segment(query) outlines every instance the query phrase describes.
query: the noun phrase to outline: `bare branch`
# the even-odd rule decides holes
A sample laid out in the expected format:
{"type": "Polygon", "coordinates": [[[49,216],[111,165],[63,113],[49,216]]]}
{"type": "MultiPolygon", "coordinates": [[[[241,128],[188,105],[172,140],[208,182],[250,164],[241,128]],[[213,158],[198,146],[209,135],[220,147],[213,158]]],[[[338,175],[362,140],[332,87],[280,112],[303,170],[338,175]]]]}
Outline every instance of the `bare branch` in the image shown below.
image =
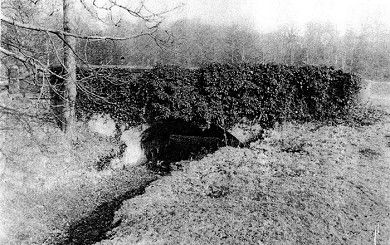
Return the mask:
{"type": "Polygon", "coordinates": [[[63,68],[64,66],[64,65],[60,57],[59,56],[57,49],[55,46],[55,44],[49,33],[50,32],[46,32],[47,35],[50,41],[50,43],[53,49],[57,60],[61,65],[63,68]]]}
{"type": "Polygon", "coordinates": [[[0,52],[4,53],[6,55],[14,58],[20,61],[24,64],[26,65],[30,65],[34,67],[39,71],[45,72],[49,74],[53,75],[61,79],[64,79],[64,77],[51,71],[47,66],[43,64],[38,60],[30,56],[17,54],[1,47],[0,48],[0,52]]]}
{"type": "Polygon", "coordinates": [[[88,5],[85,1],[86,0],[80,0],[80,3],[83,5],[84,9],[88,11],[92,17],[93,17],[103,23],[108,24],[106,21],[99,17],[99,15],[95,12],[97,11],[93,11],[88,5]]]}
{"type": "Polygon", "coordinates": [[[23,112],[20,111],[9,107],[1,106],[0,104],[0,113],[2,114],[6,114],[15,115],[21,117],[26,117],[41,120],[47,121],[48,119],[47,117],[38,115],[39,114],[33,115],[35,114],[30,114],[23,112]]]}
{"type": "MultiPolygon", "coordinates": [[[[73,45],[69,45],[69,43],[64,39],[63,35],[57,34],[56,34],[58,38],[60,38],[63,43],[70,48],[70,49],[78,59],[82,61],[82,62],[86,64],[88,63],[77,54],[76,50],[73,49],[75,48],[71,46],[73,45]]],[[[65,67],[64,65],[63,67],[65,67]]]]}
{"type": "Polygon", "coordinates": [[[81,39],[85,39],[104,40],[115,40],[119,41],[132,39],[144,36],[147,36],[152,34],[152,32],[142,32],[139,34],[130,36],[122,37],[105,36],[91,35],[92,36],[86,35],[80,35],[63,31],[58,30],[49,28],[39,27],[32,25],[22,23],[14,20],[5,16],[1,16],[1,21],[21,28],[28,29],[33,31],[46,32],[52,33],[58,36],[63,36],[65,35],[70,36],[81,39]]]}
{"type": "Polygon", "coordinates": [[[12,52],[1,47],[0,48],[0,52],[4,53],[6,55],[10,56],[23,62],[30,62],[30,60],[25,57],[18,54],[12,52]]]}
{"type": "MultiPolygon", "coordinates": [[[[120,4],[115,0],[108,0],[111,4],[108,9],[110,10],[114,7],[117,7],[125,11],[132,16],[143,20],[147,22],[161,22],[161,18],[162,19],[164,14],[171,12],[183,6],[180,5],[172,8],[161,12],[155,13],[151,11],[144,5],[144,1],[141,1],[141,3],[139,7],[134,10],[124,5],[120,4]],[[145,14],[145,12],[147,13],[149,14],[145,14]]],[[[94,5],[97,7],[99,6],[94,5]]]]}

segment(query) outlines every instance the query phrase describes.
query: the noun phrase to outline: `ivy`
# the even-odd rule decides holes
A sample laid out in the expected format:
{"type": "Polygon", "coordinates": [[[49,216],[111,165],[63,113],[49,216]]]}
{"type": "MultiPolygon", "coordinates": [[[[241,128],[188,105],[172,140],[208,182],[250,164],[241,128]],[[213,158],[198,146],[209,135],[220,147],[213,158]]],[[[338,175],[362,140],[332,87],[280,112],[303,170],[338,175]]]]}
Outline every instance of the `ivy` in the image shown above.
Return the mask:
{"type": "MultiPolygon", "coordinates": [[[[226,128],[230,127],[244,118],[257,121],[264,127],[270,127],[278,122],[291,120],[300,121],[308,121],[312,120],[325,121],[338,119],[346,115],[355,101],[361,85],[361,80],[358,76],[328,67],[304,66],[298,67],[274,64],[207,64],[197,69],[187,69],[175,66],[159,66],[141,73],[135,73],[130,70],[116,68],[102,69],[78,69],[79,88],[76,105],[77,117],[82,118],[88,118],[96,113],[107,113],[116,121],[121,124],[135,125],[143,123],[150,123],[169,118],[178,118],[202,124],[209,122],[217,124],[226,128]]],[[[52,76],[51,82],[63,89],[62,81],[57,76],[52,76]]],[[[53,68],[54,73],[61,74],[61,68],[53,68]]],[[[52,93],[53,98],[58,100],[58,94],[52,93]]]]}

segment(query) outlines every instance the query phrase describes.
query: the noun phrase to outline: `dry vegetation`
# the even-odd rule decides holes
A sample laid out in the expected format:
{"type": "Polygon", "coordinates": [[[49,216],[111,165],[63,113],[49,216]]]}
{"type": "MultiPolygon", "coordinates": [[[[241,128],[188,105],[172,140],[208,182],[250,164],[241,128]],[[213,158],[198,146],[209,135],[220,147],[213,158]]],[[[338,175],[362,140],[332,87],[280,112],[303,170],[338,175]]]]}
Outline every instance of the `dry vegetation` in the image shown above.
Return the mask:
{"type": "Polygon", "coordinates": [[[313,124],[298,125],[292,124],[285,124],[269,132],[265,141],[252,144],[250,149],[225,148],[199,161],[190,162],[183,172],[175,172],[170,176],[155,182],[144,195],[126,201],[115,217],[121,221],[121,225],[112,232],[112,239],[100,244],[346,244],[386,244],[389,240],[389,200],[385,198],[390,187],[390,181],[387,177],[390,173],[390,167],[384,154],[387,144],[381,124],[356,128],[348,126],[326,126],[318,128],[313,124]]]}
{"type": "MultiPolygon", "coordinates": [[[[152,183],[143,195],[127,200],[116,213],[113,223],[118,225],[101,244],[388,244],[390,237],[390,195],[390,169],[387,136],[390,132],[382,114],[372,108],[354,114],[352,123],[341,125],[321,125],[314,123],[301,124],[287,123],[268,131],[265,140],[252,143],[250,148],[239,149],[226,147],[198,161],[183,162],[184,170],[175,172],[152,183]],[[356,124],[363,121],[363,125],[356,124]]],[[[7,129],[6,142],[1,149],[8,161],[1,185],[4,201],[1,208],[2,230],[6,235],[1,244],[53,244],[66,241],[68,228],[83,217],[87,217],[95,208],[131,190],[146,184],[157,177],[140,167],[117,171],[107,170],[99,172],[93,169],[93,164],[99,157],[118,149],[115,139],[94,134],[80,124],[70,147],[66,142],[65,136],[51,124],[12,115],[2,117],[11,128],[7,129]]],[[[31,114],[37,107],[24,101],[5,99],[6,106],[23,109],[31,114]]]]}
{"type": "MultiPolygon", "coordinates": [[[[72,223],[87,215],[102,203],[109,201],[125,193],[130,189],[138,187],[155,178],[141,167],[123,171],[108,170],[99,172],[94,169],[94,164],[100,157],[117,150],[119,146],[113,138],[99,136],[89,131],[85,125],[78,125],[76,133],[71,145],[67,144],[66,136],[52,124],[17,114],[2,114],[2,119],[8,127],[5,135],[6,139],[1,151],[6,158],[6,164],[0,185],[3,200],[0,207],[1,227],[0,244],[51,244],[66,239],[66,231],[72,223]]],[[[2,104],[12,108],[19,108],[30,114],[42,112],[36,105],[17,99],[11,99],[3,93],[2,104]]]]}
{"type": "MultiPolygon", "coordinates": [[[[224,148],[197,161],[181,162],[184,169],[160,178],[141,166],[118,170],[108,169],[97,171],[96,164],[102,157],[121,151],[118,139],[93,133],[82,123],[78,124],[71,138],[61,132],[53,123],[46,120],[48,107],[22,98],[12,98],[3,93],[0,97],[0,244],[251,244],[390,244],[390,156],[389,143],[390,129],[389,116],[371,107],[358,107],[353,114],[332,123],[284,123],[268,131],[265,139],[254,143],[248,148],[224,148]]],[[[386,79],[390,78],[389,31],[380,24],[367,24],[360,33],[350,30],[342,35],[331,24],[307,23],[302,34],[292,26],[287,25],[271,33],[257,33],[254,29],[239,25],[210,25],[190,20],[178,20],[158,30],[161,15],[144,9],[144,0],[136,10],[123,8],[139,21],[117,23],[103,31],[94,17],[95,8],[90,8],[92,15],[82,11],[73,11],[74,17],[81,16],[74,27],[79,33],[108,35],[117,34],[136,35],[142,33],[150,34],[139,38],[124,40],[121,44],[100,38],[92,42],[85,36],[72,48],[72,42],[62,43],[70,37],[44,28],[56,28],[68,22],[65,16],[70,5],[46,1],[4,0],[2,22],[4,31],[1,40],[4,67],[14,67],[16,57],[27,67],[38,67],[57,64],[62,48],[76,50],[78,63],[149,66],[157,63],[196,67],[211,61],[231,64],[273,62],[286,65],[322,65],[331,66],[375,79],[386,79]],[[169,30],[177,40],[171,44],[169,30]]],[[[215,72],[205,74],[204,101],[194,98],[194,88],[182,86],[190,81],[179,72],[180,77],[165,79],[157,76],[143,77],[158,92],[150,98],[129,85],[128,91],[114,96],[111,105],[117,106],[118,118],[129,124],[131,120],[125,116],[136,116],[139,111],[153,112],[142,100],[155,97],[173,101],[179,115],[186,111],[192,118],[193,108],[191,102],[202,102],[198,114],[208,120],[233,111],[230,107],[225,108],[221,98],[241,87],[241,81],[249,81],[249,74],[263,74],[249,72],[236,77],[232,71],[230,75],[221,70],[219,77],[237,82],[231,89],[222,83],[218,85],[215,72]],[[130,91],[136,92],[142,99],[135,101],[130,91]],[[131,103],[141,105],[133,108],[131,103]]],[[[307,118],[321,120],[334,116],[336,110],[325,102],[327,97],[332,97],[351,102],[343,92],[347,85],[321,72],[323,81],[309,72],[296,77],[295,83],[306,93],[306,104],[293,109],[296,97],[283,100],[294,94],[292,87],[280,88],[280,103],[270,103],[282,81],[290,81],[291,71],[282,76],[276,67],[274,76],[260,80],[260,85],[271,84],[260,90],[249,83],[260,98],[267,91],[269,96],[256,104],[247,96],[238,96],[226,103],[239,111],[245,117],[251,110],[255,119],[265,112],[275,115],[263,119],[267,122],[273,117],[298,120],[293,115],[314,105],[315,111],[320,116],[307,118]],[[343,85],[334,91],[324,86],[327,79],[330,84],[343,85]],[[281,112],[284,106],[290,112],[285,115],[281,112]],[[316,97],[317,88],[322,98],[316,97]],[[267,104],[267,110],[258,106],[267,104]]],[[[378,84],[372,90],[377,96],[376,104],[390,103],[389,86],[378,84]]],[[[106,76],[109,81],[117,82],[118,91],[124,88],[123,77],[106,76]]],[[[95,105],[99,113],[110,107],[108,103],[95,105]]],[[[162,106],[159,114],[167,116],[168,110],[162,106]]],[[[126,156],[142,155],[127,151],[126,156]]],[[[106,96],[111,89],[107,88],[101,92],[106,96]]],[[[23,82],[26,91],[31,92],[27,83],[23,82]]]]}

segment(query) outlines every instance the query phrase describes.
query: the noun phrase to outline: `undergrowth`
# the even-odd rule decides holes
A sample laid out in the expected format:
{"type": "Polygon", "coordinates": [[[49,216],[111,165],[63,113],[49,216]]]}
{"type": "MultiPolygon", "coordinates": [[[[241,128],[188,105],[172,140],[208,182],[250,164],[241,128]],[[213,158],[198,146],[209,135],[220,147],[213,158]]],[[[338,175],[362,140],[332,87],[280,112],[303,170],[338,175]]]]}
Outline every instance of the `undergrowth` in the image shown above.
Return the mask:
{"type": "MultiPolygon", "coordinates": [[[[201,160],[183,163],[184,171],[177,171],[155,182],[147,189],[146,194],[128,200],[116,214],[115,222],[120,225],[109,234],[111,238],[100,244],[309,244],[373,244],[385,244],[389,239],[389,210],[390,168],[384,157],[386,142],[381,121],[386,114],[372,107],[364,110],[356,109],[356,113],[339,125],[310,123],[302,124],[287,123],[278,125],[264,134],[264,140],[252,143],[250,148],[223,148],[201,160]]],[[[30,114],[30,116],[9,113],[1,116],[1,120],[6,120],[6,142],[0,149],[6,158],[6,170],[2,176],[1,229],[8,234],[5,240],[1,240],[0,244],[54,244],[66,241],[71,224],[86,216],[100,204],[112,200],[131,189],[136,188],[156,177],[141,167],[122,171],[94,171],[94,164],[102,156],[118,151],[119,144],[113,138],[99,136],[91,132],[82,124],[78,125],[73,138],[69,139],[52,124],[41,120],[30,118],[32,111],[47,110],[24,102],[2,100],[2,105],[30,114]]]]}
{"type": "Polygon", "coordinates": [[[1,99],[1,105],[10,108],[17,108],[18,111],[7,111],[1,114],[1,123],[7,126],[3,131],[5,142],[0,149],[5,158],[5,170],[1,177],[0,187],[1,191],[0,210],[0,244],[53,244],[63,241],[67,238],[67,230],[72,223],[87,215],[102,203],[106,202],[154,178],[142,167],[119,171],[109,170],[97,171],[95,165],[99,158],[119,150],[119,144],[114,138],[100,136],[88,130],[87,126],[80,123],[76,127],[72,138],[68,137],[46,119],[40,117],[48,111],[42,105],[20,98],[10,98],[6,96],[1,99]]]}
{"type": "Polygon", "coordinates": [[[238,149],[227,147],[201,160],[188,163],[182,172],[175,172],[170,176],[157,181],[142,195],[125,202],[116,215],[116,220],[122,224],[112,231],[110,240],[103,241],[99,244],[375,244],[385,244],[389,239],[389,201],[385,198],[390,187],[390,167],[383,157],[386,144],[380,125],[361,127],[352,127],[344,125],[319,127],[315,124],[283,124],[268,132],[264,141],[253,143],[250,149],[238,149]]]}
{"type": "Polygon", "coordinates": [[[346,115],[341,122],[342,123],[352,126],[367,126],[382,122],[386,119],[386,117],[390,116],[389,113],[384,110],[373,105],[366,103],[368,104],[358,104],[353,107],[351,107],[349,114],[346,115]]]}

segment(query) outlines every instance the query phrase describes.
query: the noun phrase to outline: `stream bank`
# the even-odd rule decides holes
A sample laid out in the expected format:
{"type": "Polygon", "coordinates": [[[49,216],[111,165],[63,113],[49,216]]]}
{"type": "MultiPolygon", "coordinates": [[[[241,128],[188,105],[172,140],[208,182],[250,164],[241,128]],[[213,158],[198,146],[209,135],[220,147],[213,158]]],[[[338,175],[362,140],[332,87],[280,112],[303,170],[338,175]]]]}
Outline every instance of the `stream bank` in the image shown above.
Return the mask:
{"type": "Polygon", "coordinates": [[[130,190],[108,202],[104,202],[91,212],[88,216],[84,217],[72,224],[70,226],[66,233],[67,233],[67,238],[57,243],[59,245],[90,245],[96,243],[100,241],[108,238],[106,235],[108,231],[112,230],[120,224],[121,222],[113,223],[115,213],[121,206],[124,201],[145,193],[145,189],[153,182],[158,179],[157,175],[155,178],[146,182],[142,185],[137,188],[130,190]]]}

